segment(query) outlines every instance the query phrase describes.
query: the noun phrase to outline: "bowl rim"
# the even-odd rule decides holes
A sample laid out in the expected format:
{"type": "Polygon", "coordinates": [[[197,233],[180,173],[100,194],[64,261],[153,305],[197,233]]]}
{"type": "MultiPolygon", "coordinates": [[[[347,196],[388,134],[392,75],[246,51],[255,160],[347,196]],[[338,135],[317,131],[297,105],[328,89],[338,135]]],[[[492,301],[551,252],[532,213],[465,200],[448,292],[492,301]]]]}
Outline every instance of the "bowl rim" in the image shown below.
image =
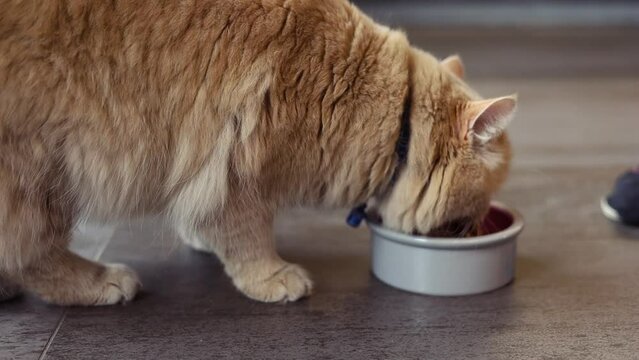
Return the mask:
{"type": "Polygon", "coordinates": [[[495,246],[515,239],[523,229],[524,225],[523,216],[516,210],[508,207],[502,203],[497,201],[491,201],[491,207],[495,207],[510,214],[513,219],[513,223],[507,228],[495,233],[467,238],[450,238],[438,237],[418,236],[401,233],[381,226],[367,219],[367,225],[372,233],[383,239],[410,246],[422,248],[439,249],[474,249],[495,246]]]}

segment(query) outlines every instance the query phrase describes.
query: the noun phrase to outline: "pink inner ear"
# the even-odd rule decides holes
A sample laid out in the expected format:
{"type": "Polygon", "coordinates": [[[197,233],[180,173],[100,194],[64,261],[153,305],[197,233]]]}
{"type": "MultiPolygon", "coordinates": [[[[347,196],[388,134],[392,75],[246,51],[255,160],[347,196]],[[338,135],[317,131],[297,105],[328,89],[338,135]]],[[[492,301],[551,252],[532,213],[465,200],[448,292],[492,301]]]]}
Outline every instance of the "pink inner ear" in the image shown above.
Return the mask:
{"type": "Polygon", "coordinates": [[[502,132],[511,120],[516,108],[516,96],[508,96],[500,98],[476,101],[470,102],[464,112],[463,118],[466,120],[462,122],[468,124],[466,129],[472,129],[474,134],[482,140],[488,140],[502,132]]]}

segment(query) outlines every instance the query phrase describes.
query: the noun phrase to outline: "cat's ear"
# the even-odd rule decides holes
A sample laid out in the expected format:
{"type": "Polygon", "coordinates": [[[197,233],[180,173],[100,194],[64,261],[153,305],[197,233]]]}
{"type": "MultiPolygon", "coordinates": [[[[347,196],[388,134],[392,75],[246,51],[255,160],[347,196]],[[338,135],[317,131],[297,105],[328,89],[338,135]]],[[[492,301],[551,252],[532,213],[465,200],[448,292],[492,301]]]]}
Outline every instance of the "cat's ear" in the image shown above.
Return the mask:
{"type": "Polygon", "coordinates": [[[461,59],[458,55],[452,55],[441,61],[441,65],[460,78],[463,79],[465,74],[465,71],[463,63],[461,59]]]}
{"type": "Polygon", "coordinates": [[[464,137],[473,136],[478,140],[483,143],[487,142],[503,132],[512,119],[514,115],[517,105],[517,95],[508,96],[484,100],[472,101],[467,104],[461,114],[462,129],[464,137]]]}

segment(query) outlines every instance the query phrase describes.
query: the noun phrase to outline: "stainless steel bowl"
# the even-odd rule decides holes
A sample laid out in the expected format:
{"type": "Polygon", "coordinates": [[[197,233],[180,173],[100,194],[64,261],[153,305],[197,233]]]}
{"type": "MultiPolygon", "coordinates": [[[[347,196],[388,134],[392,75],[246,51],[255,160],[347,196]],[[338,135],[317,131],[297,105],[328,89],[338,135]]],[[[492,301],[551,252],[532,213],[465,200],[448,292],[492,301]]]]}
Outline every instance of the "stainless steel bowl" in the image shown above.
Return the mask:
{"type": "Polygon", "coordinates": [[[523,219],[519,213],[497,202],[493,202],[486,221],[497,226],[496,232],[481,236],[465,238],[439,238],[409,235],[390,230],[372,221],[367,221],[372,237],[372,272],[382,281],[394,287],[411,292],[433,295],[448,296],[476,294],[496,289],[512,281],[514,277],[516,253],[516,239],[523,228],[523,219]]]}

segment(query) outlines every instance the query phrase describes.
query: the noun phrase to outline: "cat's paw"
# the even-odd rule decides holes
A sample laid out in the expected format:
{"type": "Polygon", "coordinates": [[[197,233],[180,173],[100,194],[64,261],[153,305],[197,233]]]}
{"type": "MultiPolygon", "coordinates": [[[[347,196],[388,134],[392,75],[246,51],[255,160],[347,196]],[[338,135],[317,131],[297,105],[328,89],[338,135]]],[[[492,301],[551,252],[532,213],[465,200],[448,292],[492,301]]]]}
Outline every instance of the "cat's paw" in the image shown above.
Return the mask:
{"type": "Polygon", "coordinates": [[[94,305],[110,305],[120,303],[125,303],[131,301],[135,296],[141,287],[141,283],[135,271],[125,265],[119,264],[106,264],[104,276],[100,294],[98,294],[97,299],[94,305]]]}
{"type": "Polygon", "coordinates": [[[298,265],[285,263],[274,272],[268,273],[264,276],[258,271],[252,273],[234,277],[233,280],[236,287],[249,298],[264,302],[289,302],[296,301],[311,294],[313,285],[308,272],[298,265]]]}

